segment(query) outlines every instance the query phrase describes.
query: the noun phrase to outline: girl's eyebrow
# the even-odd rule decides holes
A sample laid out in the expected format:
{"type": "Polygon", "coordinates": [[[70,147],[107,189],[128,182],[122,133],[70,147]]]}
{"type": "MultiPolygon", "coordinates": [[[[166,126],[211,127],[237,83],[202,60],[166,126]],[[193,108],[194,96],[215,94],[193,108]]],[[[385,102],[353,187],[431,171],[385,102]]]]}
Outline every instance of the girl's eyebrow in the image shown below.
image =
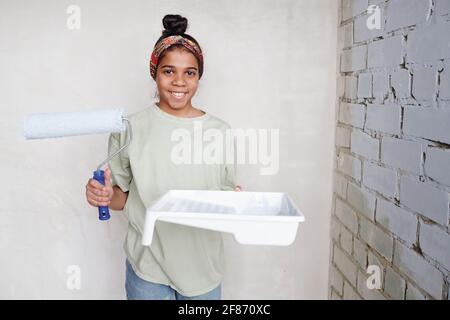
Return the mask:
{"type": "MultiPolygon", "coordinates": [[[[175,68],[176,70],[176,67],[171,65],[163,65],[165,66],[161,66],[161,68],[170,67],[171,68],[175,68]]],[[[193,67],[188,67],[185,69],[192,69],[197,70],[197,68],[193,67]]]]}

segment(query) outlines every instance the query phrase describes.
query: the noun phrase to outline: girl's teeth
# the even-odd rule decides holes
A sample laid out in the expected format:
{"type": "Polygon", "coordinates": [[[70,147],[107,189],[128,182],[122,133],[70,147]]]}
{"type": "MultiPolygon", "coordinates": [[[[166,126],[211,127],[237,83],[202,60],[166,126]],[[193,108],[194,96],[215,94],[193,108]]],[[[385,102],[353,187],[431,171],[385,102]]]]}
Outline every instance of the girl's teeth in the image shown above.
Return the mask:
{"type": "Polygon", "coordinates": [[[181,98],[185,96],[185,93],[179,92],[171,92],[171,94],[177,98],[181,98]]]}

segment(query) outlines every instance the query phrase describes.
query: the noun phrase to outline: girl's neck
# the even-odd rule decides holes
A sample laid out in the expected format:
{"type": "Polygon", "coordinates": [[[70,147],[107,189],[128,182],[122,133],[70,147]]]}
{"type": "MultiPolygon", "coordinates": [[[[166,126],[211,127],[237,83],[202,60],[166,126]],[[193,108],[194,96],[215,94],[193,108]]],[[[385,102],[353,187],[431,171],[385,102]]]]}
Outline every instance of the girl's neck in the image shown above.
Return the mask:
{"type": "Polygon", "coordinates": [[[199,110],[193,107],[191,103],[189,103],[185,106],[183,108],[177,109],[170,107],[170,105],[160,100],[160,101],[156,103],[161,110],[167,113],[178,117],[187,118],[202,116],[206,113],[201,110],[199,110]]]}

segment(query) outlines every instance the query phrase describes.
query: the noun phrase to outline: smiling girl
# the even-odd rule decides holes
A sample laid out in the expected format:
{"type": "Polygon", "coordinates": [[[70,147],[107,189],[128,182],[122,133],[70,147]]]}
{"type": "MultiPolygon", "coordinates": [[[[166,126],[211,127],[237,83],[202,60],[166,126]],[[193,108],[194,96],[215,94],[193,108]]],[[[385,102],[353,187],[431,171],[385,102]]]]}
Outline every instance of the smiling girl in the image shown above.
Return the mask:
{"type": "MultiPolygon", "coordinates": [[[[178,15],[166,15],[163,19],[164,31],[156,43],[150,59],[150,74],[156,82],[160,100],[148,108],[128,116],[133,130],[133,139],[130,145],[116,157],[111,160],[105,174],[105,186],[90,178],[86,187],[87,201],[93,206],[108,206],[114,210],[122,210],[128,219],[128,228],[124,249],[127,257],[126,264],[126,293],[128,299],[220,299],[224,265],[223,243],[221,234],[217,232],[157,221],[151,247],[146,247],[141,244],[146,211],[158,198],[171,189],[222,190],[240,190],[235,184],[235,166],[224,161],[220,164],[177,164],[170,158],[173,146],[172,135],[175,130],[188,130],[192,137],[196,121],[201,123],[203,129],[217,129],[224,134],[230,128],[228,124],[221,120],[192,105],[192,99],[196,92],[203,73],[203,56],[201,48],[197,41],[185,32],[187,28],[187,19],[178,15]]],[[[129,132],[110,134],[108,154],[112,154],[127,141],[129,132]]]]}

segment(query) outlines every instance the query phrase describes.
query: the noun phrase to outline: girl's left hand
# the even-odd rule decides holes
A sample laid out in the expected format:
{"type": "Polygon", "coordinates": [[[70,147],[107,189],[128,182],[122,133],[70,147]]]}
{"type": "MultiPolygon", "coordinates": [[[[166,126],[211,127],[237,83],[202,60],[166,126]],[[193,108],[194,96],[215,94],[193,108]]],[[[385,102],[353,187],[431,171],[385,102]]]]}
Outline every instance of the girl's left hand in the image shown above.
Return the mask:
{"type": "Polygon", "coordinates": [[[238,185],[237,187],[236,185],[234,191],[238,192],[242,191],[242,190],[241,186],[238,185]]]}

